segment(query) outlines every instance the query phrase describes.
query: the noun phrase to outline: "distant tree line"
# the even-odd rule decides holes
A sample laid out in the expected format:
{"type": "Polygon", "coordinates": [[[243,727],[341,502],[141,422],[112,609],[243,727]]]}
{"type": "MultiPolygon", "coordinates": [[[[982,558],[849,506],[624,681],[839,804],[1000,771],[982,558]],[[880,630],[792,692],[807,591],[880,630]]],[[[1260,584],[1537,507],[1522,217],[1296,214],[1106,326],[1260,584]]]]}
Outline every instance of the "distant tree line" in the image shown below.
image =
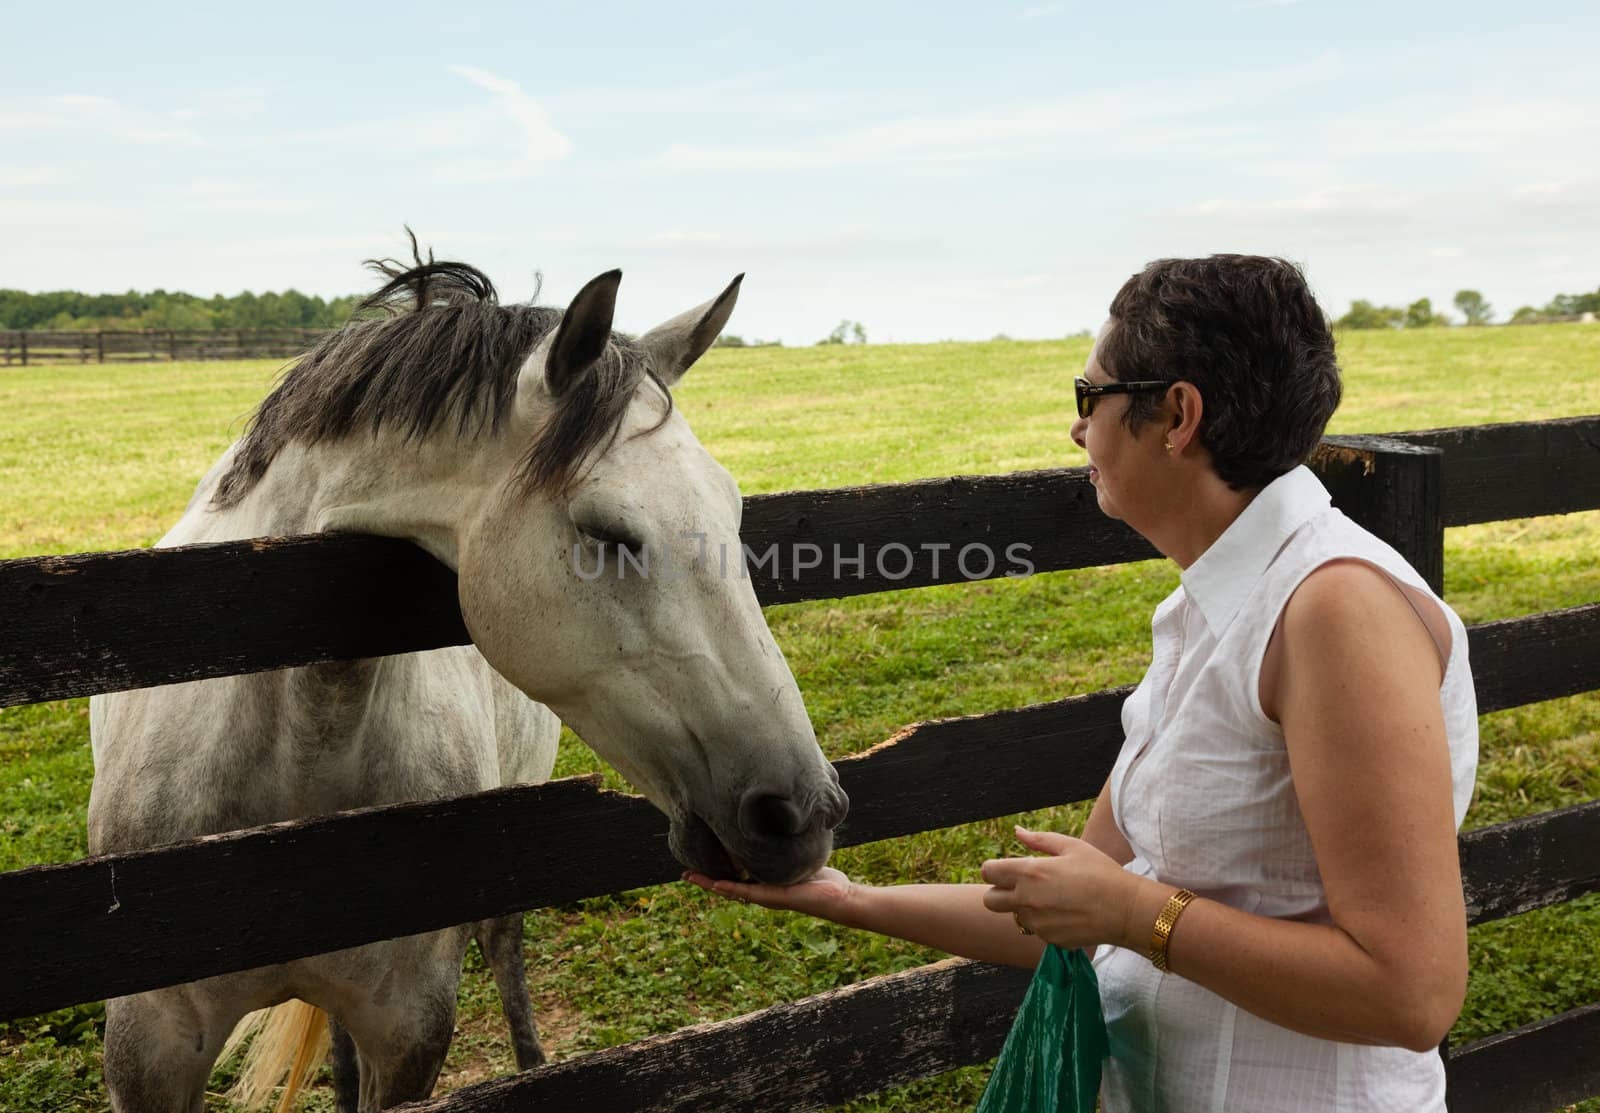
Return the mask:
{"type": "Polygon", "coordinates": [[[159,289],[146,293],[131,290],[121,294],[85,294],[74,291],[33,293],[0,288],[0,329],[79,329],[90,330],[275,328],[280,327],[328,328],[345,324],[360,299],[355,295],[326,300],[293,290],[257,294],[247,291],[229,298],[219,294],[208,299],[159,289]]]}
{"type": "MultiPolygon", "coordinates": [[[[1353,300],[1349,311],[1334,322],[1337,327],[1356,329],[1442,327],[1454,324],[1451,316],[1434,310],[1430,298],[1421,298],[1404,308],[1379,305],[1364,299],[1353,300]]],[[[1569,319],[1590,312],[1600,314],[1600,288],[1592,293],[1575,295],[1559,294],[1545,307],[1522,306],[1513,313],[1509,322],[1520,324],[1540,321],[1569,319]]],[[[1454,294],[1453,303],[1468,326],[1491,324],[1494,314],[1493,308],[1480,291],[1465,289],[1454,294]]]]}
{"type": "Polygon", "coordinates": [[[1569,318],[1587,313],[1593,313],[1600,317],[1600,287],[1593,292],[1574,295],[1560,294],[1544,307],[1522,306],[1515,311],[1510,319],[1512,323],[1524,323],[1541,320],[1569,318]]]}

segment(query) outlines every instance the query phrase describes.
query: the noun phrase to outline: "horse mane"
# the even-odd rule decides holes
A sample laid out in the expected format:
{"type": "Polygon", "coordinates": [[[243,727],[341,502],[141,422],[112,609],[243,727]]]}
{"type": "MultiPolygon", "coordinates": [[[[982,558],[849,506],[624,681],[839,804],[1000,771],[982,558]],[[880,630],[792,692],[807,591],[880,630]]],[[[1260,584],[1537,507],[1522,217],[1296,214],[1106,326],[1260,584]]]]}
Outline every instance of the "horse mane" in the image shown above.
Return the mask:
{"type": "MultiPolygon", "coordinates": [[[[561,310],[528,304],[500,305],[491,279],[466,263],[423,259],[411,230],[412,265],[386,258],[365,263],[387,281],[359,305],[347,324],[324,337],[290,366],[251,417],[231,464],[218,483],[212,505],[220,509],[236,504],[255,486],[285,444],[335,441],[359,431],[400,430],[408,441],[421,440],[448,426],[461,440],[498,432],[514,401],[519,370],[533,348],[561,322],[561,310]]],[[[669,412],[673,401],[643,348],[616,333],[596,366],[559,396],[521,460],[518,477],[526,492],[560,493],[571,484],[581,463],[596,449],[613,441],[638,384],[647,376],[661,389],[669,412]]]]}

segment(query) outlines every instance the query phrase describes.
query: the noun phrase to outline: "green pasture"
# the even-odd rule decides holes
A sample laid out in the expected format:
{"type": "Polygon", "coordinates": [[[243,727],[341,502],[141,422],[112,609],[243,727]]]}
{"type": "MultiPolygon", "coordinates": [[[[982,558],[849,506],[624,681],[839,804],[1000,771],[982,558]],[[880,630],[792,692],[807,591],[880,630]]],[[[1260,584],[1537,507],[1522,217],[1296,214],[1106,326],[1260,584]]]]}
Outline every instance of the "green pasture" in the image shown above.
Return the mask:
{"type": "MultiPolygon", "coordinates": [[[[714,351],[686,378],[676,398],[702,440],[750,493],[1083,463],[1068,435],[1072,375],[1081,367],[1089,342],[1073,341],[714,351]]],[[[828,756],[855,754],[918,720],[1017,706],[1136,681],[1148,657],[1148,614],[1177,581],[1175,567],[1151,563],[772,608],[767,615],[796,673],[828,756]]],[[[239,430],[277,371],[269,362],[0,369],[0,557],[149,546],[179,516],[199,476],[239,430]]],[[[935,953],[880,938],[710,898],[673,884],[529,913],[530,973],[547,1049],[559,1057],[730,1016],[935,959],[935,953]]],[[[1332,432],[1375,432],[1600,413],[1600,327],[1557,326],[1346,333],[1341,342],[1347,393],[1332,432]]],[[[1600,897],[1473,929],[1470,996],[1451,1038],[1460,1043],[1600,999],[1600,897]]],[[[1469,623],[1600,600],[1600,512],[1455,529],[1446,536],[1446,596],[1469,623]]],[[[0,870],[84,855],[84,813],[92,774],[85,700],[0,710],[0,870]]],[[[1466,823],[1475,827],[1600,796],[1600,695],[1587,695],[1484,716],[1478,794],[1466,823]]],[[[0,1025],[0,1110],[103,1109],[95,1006],[0,1025]]],[[[835,862],[864,881],[973,880],[984,857],[1014,852],[1009,818],[842,851],[835,862]]],[[[510,1071],[512,1060],[491,981],[474,952],[463,984],[458,1033],[441,1089],[510,1071]]],[[[971,1109],[985,1073],[974,1068],[850,1105],[851,1111],[971,1109]]],[[[1087,807],[1075,804],[1028,815],[1029,824],[1076,832],[1087,807]]],[[[557,770],[562,775],[600,768],[596,758],[569,736],[557,770]]],[[[325,1077],[309,1107],[331,1109],[325,1077]]],[[[217,1111],[229,1071],[216,1074],[217,1111]]]]}

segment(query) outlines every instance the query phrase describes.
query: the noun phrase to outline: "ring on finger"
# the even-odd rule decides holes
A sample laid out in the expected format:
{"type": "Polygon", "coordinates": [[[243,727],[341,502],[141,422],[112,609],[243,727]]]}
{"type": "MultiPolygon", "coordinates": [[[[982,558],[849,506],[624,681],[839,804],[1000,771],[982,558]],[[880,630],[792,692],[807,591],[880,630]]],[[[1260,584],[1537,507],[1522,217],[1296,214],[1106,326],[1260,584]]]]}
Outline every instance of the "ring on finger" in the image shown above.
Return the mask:
{"type": "Polygon", "coordinates": [[[1021,934],[1030,936],[1035,934],[1033,930],[1024,925],[1020,917],[1020,912],[1014,912],[1013,915],[1014,920],[1021,934]]]}

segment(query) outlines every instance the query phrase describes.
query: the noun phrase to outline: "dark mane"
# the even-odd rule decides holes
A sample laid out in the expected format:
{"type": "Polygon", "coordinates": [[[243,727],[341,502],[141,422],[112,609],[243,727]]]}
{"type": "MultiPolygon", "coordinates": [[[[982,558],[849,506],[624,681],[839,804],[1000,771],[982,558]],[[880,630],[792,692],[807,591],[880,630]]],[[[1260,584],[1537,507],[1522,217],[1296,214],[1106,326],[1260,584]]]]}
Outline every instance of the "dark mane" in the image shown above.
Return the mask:
{"type": "MultiPolygon", "coordinates": [[[[367,261],[387,281],[363,302],[348,324],[327,336],[291,365],[252,416],[230,467],[218,483],[212,504],[220,508],[237,504],[261,478],[284,445],[336,440],[360,431],[398,430],[409,440],[420,440],[448,426],[462,440],[498,432],[515,398],[518,371],[530,352],[561,320],[560,310],[532,305],[499,305],[493,283],[480,271],[463,263],[422,259],[413,236],[413,266],[390,259],[367,261]]],[[[560,398],[525,453],[519,476],[526,489],[556,493],[567,488],[585,457],[615,436],[638,383],[647,376],[658,384],[670,410],[670,394],[651,368],[645,350],[616,334],[599,363],[560,398]]]]}

